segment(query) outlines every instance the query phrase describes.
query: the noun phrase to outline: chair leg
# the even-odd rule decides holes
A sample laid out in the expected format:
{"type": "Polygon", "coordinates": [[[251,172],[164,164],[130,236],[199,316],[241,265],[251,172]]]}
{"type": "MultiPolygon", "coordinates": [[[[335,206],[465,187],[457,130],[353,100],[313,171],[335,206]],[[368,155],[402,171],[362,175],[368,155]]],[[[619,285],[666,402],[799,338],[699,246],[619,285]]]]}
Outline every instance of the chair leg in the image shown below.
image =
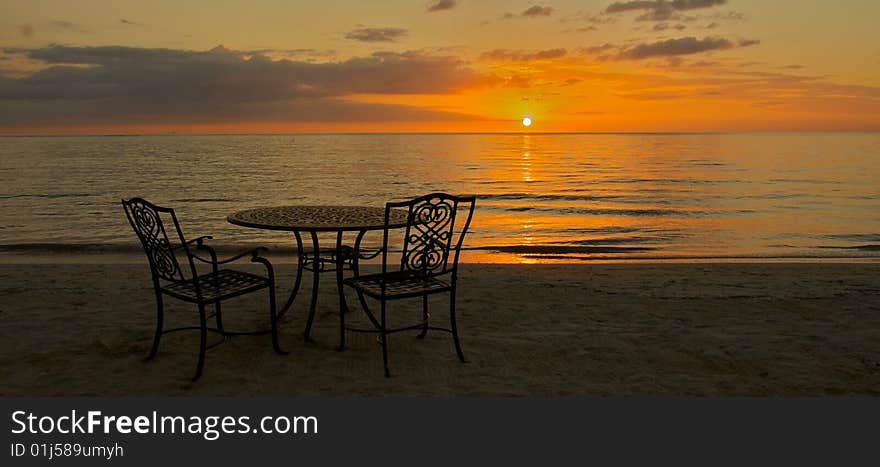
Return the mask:
{"type": "Polygon", "coordinates": [[[339,322],[340,330],[340,341],[338,351],[345,351],[345,313],[348,312],[347,304],[343,287],[343,286],[340,282],[339,286],[340,308],[340,318],[339,322]]]}
{"type": "Polygon", "coordinates": [[[291,307],[300,289],[304,269],[303,248],[300,232],[294,231],[297,245],[297,268],[295,281],[291,292],[285,304],[281,309],[278,315],[279,319],[283,317],[291,307]]]}
{"type": "Polygon", "coordinates": [[[311,340],[310,334],[316,311],[319,288],[320,268],[319,270],[320,257],[320,252],[318,240],[316,232],[312,231],[311,234],[313,246],[313,260],[312,264],[313,270],[313,275],[312,292],[309,313],[307,319],[306,327],[304,333],[304,338],[306,342],[310,342],[311,340]]]}
{"type": "Polygon", "coordinates": [[[423,326],[421,332],[417,336],[418,339],[422,339],[427,335],[429,323],[428,322],[429,318],[428,305],[428,295],[423,295],[423,326]]]}
{"type": "MultiPolygon", "coordinates": [[[[352,264],[352,269],[353,277],[356,278],[360,276],[359,263],[360,258],[359,257],[360,245],[363,237],[366,233],[366,230],[361,230],[356,239],[355,246],[355,253],[353,257],[352,264]]],[[[364,293],[358,289],[357,293],[359,301],[364,309],[368,311],[368,307],[364,293]]]]}
{"type": "Polygon", "coordinates": [[[457,354],[461,362],[466,362],[466,360],[461,347],[457,328],[455,312],[455,288],[453,287],[450,293],[450,314],[451,328],[455,346],[457,354]]]}
{"type": "Polygon", "coordinates": [[[157,314],[156,328],[153,343],[150,351],[148,355],[145,359],[147,361],[152,360],[157,354],[162,333],[164,317],[164,308],[162,294],[159,290],[156,290],[157,314]]]}
{"type": "Polygon", "coordinates": [[[221,302],[217,301],[214,306],[215,310],[215,317],[217,328],[223,334],[225,331],[223,326],[221,310],[221,302]]]}
{"type": "Polygon", "coordinates": [[[278,332],[278,318],[276,306],[275,290],[274,285],[274,281],[268,286],[271,330],[272,345],[276,353],[280,355],[285,355],[289,353],[285,351],[280,347],[278,332]]]}
{"type": "Polygon", "coordinates": [[[206,317],[205,306],[202,302],[198,304],[200,319],[200,352],[196,372],[192,380],[195,381],[199,379],[202,374],[204,366],[207,347],[207,321],[206,317]]]}
{"type": "Polygon", "coordinates": [[[339,319],[340,341],[337,351],[344,351],[345,347],[345,314],[348,312],[343,282],[343,271],[344,261],[342,253],[342,246],[343,232],[337,232],[336,249],[336,270],[337,286],[339,298],[339,319]]]}
{"type": "Polygon", "coordinates": [[[386,321],[386,302],[383,298],[381,301],[381,343],[383,355],[383,360],[385,376],[386,378],[391,376],[389,369],[388,362],[388,337],[386,321]]]}

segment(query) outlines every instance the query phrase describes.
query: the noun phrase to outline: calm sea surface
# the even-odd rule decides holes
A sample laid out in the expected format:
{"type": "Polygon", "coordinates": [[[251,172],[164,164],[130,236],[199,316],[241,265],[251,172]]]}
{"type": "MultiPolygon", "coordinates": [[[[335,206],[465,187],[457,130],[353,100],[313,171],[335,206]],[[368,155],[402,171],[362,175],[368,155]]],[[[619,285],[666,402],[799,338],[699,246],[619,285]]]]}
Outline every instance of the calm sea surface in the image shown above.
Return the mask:
{"type": "Polygon", "coordinates": [[[224,220],[229,213],[245,208],[289,204],[338,204],[375,205],[436,190],[479,195],[466,261],[578,261],[586,259],[880,257],[880,133],[814,134],[455,134],[126,136],[0,137],[0,247],[7,252],[40,248],[77,251],[83,245],[102,245],[114,248],[134,244],[118,199],[137,195],[176,209],[189,236],[211,234],[222,243],[292,245],[288,234],[235,227],[224,220]]]}

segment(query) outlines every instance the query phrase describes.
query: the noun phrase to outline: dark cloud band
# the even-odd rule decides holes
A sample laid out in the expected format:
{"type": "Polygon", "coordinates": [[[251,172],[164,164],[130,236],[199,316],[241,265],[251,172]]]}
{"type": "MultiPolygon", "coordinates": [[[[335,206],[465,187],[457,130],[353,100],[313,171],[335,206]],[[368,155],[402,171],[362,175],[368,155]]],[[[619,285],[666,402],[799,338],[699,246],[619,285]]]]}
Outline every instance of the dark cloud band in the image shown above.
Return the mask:
{"type": "Polygon", "coordinates": [[[346,33],[345,38],[363,42],[394,42],[407,36],[409,32],[405,29],[389,27],[383,28],[358,27],[346,33]]]}
{"type": "Polygon", "coordinates": [[[457,0],[438,0],[430,2],[426,9],[429,12],[434,12],[448,10],[454,8],[457,4],[457,0]]]}
{"type": "Polygon", "coordinates": [[[10,111],[0,116],[0,126],[64,124],[136,123],[178,121],[197,123],[224,121],[346,121],[366,119],[374,121],[422,120],[460,118],[448,113],[402,106],[361,104],[346,98],[354,94],[439,94],[485,83],[488,78],[473,71],[455,57],[430,55],[417,52],[393,53],[387,52],[335,62],[316,63],[273,59],[258,53],[247,53],[218,47],[208,51],[122,47],[78,47],[52,46],[44,48],[6,51],[44,62],[48,67],[23,77],[0,77],[0,106],[10,111]]]}
{"type": "Polygon", "coordinates": [[[611,4],[605,9],[605,13],[609,14],[624,13],[634,11],[643,11],[645,13],[637,18],[637,20],[660,21],[664,21],[676,18],[677,12],[709,8],[726,4],[726,0],[633,0],[631,1],[618,1],[611,4]]]}

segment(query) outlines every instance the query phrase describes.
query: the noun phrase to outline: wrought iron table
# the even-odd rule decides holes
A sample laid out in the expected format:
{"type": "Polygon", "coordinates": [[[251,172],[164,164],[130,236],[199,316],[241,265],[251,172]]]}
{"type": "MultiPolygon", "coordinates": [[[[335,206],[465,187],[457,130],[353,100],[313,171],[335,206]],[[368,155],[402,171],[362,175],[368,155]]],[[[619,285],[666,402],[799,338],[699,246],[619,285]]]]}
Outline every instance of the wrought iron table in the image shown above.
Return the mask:
{"type": "MultiPolygon", "coordinates": [[[[297,274],[292,291],[284,307],[279,311],[278,318],[282,317],[292,305],[299,290],[304,269],[313,271],[313,281],[310,307],[304,337],[308,342],[316,310],[320,273],[335,271],[340,304],[340,320],[344,322],[345,306],[343,286],[343,272],[347,262],[355,277],[359,274],[360,244],[365,234],[372,230],[383,230],[385,226],[385,208],[361,206],[280,206],[245,210],[236,212],[228,216],[227,221],[236,225],[252,228],[293,232],[297,243],[297,274]],[[330,259],[322,258],[318,240],[318,233],[329,233],[336,232],[336,243],[330,259]],[[343,243],[344,232],[357,232],[354,248],[347,247],[343,243]],[[303,248],[302,233],[309,233],[312,243],[311,255],[303,248]],[[332,264],[334,269],[327,269],[326,264],[332,264]]],[[[406,227],[408,213],[404,210],[394,210],[390,212],[388,226],[392,228],[406,227]]]]}

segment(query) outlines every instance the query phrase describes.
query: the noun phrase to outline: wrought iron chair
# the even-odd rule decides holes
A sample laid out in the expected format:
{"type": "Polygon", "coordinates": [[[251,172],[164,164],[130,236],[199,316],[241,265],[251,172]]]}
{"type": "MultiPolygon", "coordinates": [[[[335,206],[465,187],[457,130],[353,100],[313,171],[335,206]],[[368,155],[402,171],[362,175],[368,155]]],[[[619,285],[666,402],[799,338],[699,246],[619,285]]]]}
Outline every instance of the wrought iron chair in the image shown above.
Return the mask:
{"type": "Polygon", "coordinates": [[[264,334],[266,331],[248,332],[232,332],[224,330],[221,311],[221,301],[268,288],[272,344],[277,354],[287,354],[280,347],[278,336],[273,267],[267,259],[259,255],[267,250],[261,247],[235,255],[226,259],[218,260],[216,251],[204,242],[213,238],[206,236],[187,241],[184,236],[174,210],[155,205],[141,198],[132,198],[121,201],[128,220],[141,243],[149,262],[157,305],[157,321],[153,344],[146,360],[152,360],[157,354],[161,336],[168,333],[185,330],[200,330],[200,352],[194,382],[202,375],[207,348],[207,331],[216,332],[223,336],[264,334]],[[187,302],[197,304],[199,312],[199,325],[163,330],[164,314],[163,299],[165,295],[187,302]],[[266,276],[219,267],[250,255],[251,262],[262,264],[266,269],[266,276]],[[163,215],[171,219],[178,244],[172,245],[166,230],[163,215]],[[207,327],[206,305],[214,304],[215,327],[207,327]],[[211,265],[211,272],[200,275],[196,267],[196,261],[211,265]],[[181,267],[178,256],[187,260],[188,271],[181,267]],[[208,257],[196,255],[192,248],[197,251],[204,251],[208,257]]]}
{"type": "Polygon", "coordinates": [[[456,322],[455,307],[458,262],[462,243],[467,232],[474,212],[475,196],[456,196],[443,193],[432,193],[408,201],[387,203],[385,211],[385,228],[383,232],[382,263],[381,272],[377,274],[362,275],[346,279],[343,283],[357,291],[363,308],[374,329],[365,329],[346,326],[344,320],[345,298],[343,293],[343,311],[340,315],[340,351],[345,349],[345,331],[378,333],[383,355],[385,376],[390,377],[388,362],[388,335],[396,332],[419,329],[418,338],[424,338],[429,329],[451,332],[458,357],[462,362],[466,362],[461,346],[456,322]],[[416,324],[397,328],[387,327],[386,304],[388,300],[422,297],[422,321],[416,324]],[[408,222],[404,233],[399,264],[389,264],[389,250],[390,229],[388,225],[390,214],[395,209],[408,209],[408,222]],[[429,322],[428,296],[448,292],[450,303],[450,328],[431,326],[429,322]],[[380,301],[380,313],[378,319],[369,309],[364,295],[380,301]],[[467,214],[463,223],[457,230],[456,221],[460,210],[467,214]]]}

